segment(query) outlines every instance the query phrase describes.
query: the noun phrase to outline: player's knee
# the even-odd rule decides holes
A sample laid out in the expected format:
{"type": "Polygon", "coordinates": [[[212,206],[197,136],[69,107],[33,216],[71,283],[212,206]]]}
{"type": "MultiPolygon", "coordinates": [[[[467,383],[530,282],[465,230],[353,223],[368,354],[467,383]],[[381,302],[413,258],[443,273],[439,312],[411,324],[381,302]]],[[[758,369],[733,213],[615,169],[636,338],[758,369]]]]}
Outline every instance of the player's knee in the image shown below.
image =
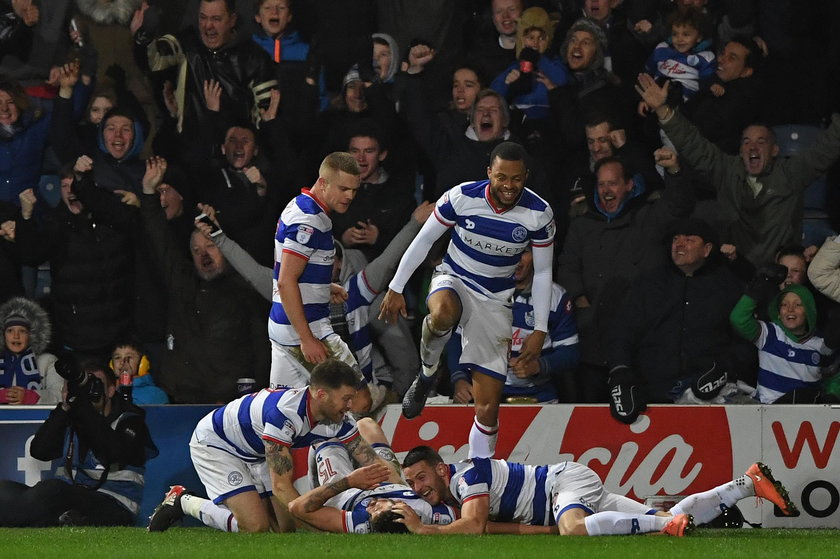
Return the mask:
{"type": "Polygon", "coordinates": [[[461,308],[460,303],[457,298],[453,296],[441,297],[435,300],[434,304],[429,303],[430,319],[430,326],[435,330],[441,332],[451,329],[458,323],[461,313],[461,308]]]}
{"type": "Polygon", "coordinates": [[[269,520],[266,518],[255,518],[251,519],[245,519],[237,520],[238,528],[240,533],[253,533],[268,532],[271,528],[269,520]]]}
{"type": "Polygon", "coordinates": [[[558,525],[558,531],[561,536],[584,536],[588,535],[585,524],[585,517],[577,517],[563,518],[562,516],[558,525]]]}

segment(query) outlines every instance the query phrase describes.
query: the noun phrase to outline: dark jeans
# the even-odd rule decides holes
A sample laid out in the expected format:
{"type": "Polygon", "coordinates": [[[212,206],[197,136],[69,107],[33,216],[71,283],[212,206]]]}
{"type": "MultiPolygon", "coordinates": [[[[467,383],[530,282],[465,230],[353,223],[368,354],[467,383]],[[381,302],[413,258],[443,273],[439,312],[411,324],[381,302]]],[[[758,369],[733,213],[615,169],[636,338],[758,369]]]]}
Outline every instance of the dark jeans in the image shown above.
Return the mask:
{"type": "Polygon", "coordinates": [[[59,479],[42,480],[32,487],[13,481],[0,481],[0,527],[47,527],[59,525],[59,517],[68,510],[76,510],[85,520],[83,524],[93,526],[134,526],[134,516],[115,499],[105,494],[68,483],[59,479]]]}

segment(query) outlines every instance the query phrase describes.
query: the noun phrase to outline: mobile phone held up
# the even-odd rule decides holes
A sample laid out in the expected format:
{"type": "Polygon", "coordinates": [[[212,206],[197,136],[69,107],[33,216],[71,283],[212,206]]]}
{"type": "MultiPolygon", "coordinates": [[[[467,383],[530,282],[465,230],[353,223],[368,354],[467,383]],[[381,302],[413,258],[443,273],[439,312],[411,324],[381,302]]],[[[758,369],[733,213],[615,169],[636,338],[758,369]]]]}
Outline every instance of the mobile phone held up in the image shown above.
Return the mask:
{"type": "Polygon", "coordinates": [[[211,231],[210,236],[214,237],[221,233],[221,229],[214,223],[206,213],[202,213],[197,216],[194,219],[195,222],[201,222],[206,224],[211,227],[211,231]]]}

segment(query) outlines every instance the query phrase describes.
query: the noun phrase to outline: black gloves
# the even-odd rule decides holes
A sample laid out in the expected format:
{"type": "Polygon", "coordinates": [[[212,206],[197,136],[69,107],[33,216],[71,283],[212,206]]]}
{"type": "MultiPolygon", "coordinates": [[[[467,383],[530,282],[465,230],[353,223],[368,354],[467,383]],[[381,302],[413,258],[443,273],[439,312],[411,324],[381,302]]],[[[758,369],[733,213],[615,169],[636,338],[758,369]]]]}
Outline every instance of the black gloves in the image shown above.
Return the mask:
{"type": "Polygon", "coordinates": [[[610,407],[611,415],[617,420],[628,425],[634,423],[640,413],[646,409],[646,405],[641,396],[640,388],[635,384],[635,376],[628,366],[617,366],[610,371],[608,383],[610,394],[610,407]]]}
{"type": "Polygon", "coordinates": [[[758,269],[748,284],[745,293],[759,303],[767,301],[779,291],[779,285],[786,279],[788,271],[785,266],[778,264],[766,264],[758,269]]]}
{"type": "Polygon", "coordinates": [[[691,388],[694,396],[701,400],[707,401],[712,399],[717,396],[728,380],[728,374],[724,367],[717,361],[709,359],[705,362],[699,363],[695,366],[696,373],[691,388]]]}

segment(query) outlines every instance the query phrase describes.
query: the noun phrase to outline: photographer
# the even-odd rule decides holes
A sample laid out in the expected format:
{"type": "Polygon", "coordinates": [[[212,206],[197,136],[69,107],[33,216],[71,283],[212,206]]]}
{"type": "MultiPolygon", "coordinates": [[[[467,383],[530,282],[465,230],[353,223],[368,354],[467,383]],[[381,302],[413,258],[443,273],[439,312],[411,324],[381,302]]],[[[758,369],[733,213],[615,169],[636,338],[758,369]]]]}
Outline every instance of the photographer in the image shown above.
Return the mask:
{"type": "Polygon", "coordinates": [[[47,461],[62,458],[55,472],[55,479],[44,480],[31,487],[12,481],[0,481],[0,527],[32,527],[70,525],[91,525],[95,526],[134,525],[143,491],[145,461],[158,455],[143,418],[144,412],[117,394],[116,379],[105,363],[90,360],[79,366],[70,361],[60,360],[55,368],[67,381],[64,401],[56,407],[32,439],[30,451],[34,458],[47,461]]]}

